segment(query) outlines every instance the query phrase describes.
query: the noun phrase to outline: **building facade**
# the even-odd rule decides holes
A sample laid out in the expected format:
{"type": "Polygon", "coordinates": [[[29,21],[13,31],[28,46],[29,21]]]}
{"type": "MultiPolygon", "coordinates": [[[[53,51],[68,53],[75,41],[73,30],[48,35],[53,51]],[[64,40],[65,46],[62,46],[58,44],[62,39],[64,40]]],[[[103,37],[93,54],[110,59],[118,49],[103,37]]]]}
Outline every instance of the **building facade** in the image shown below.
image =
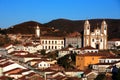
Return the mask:
{"type": "Polygon", "coordinates": [[[76,48],[81,48],[81,36],[78,36],[74,37],[66,37],[65,40],[65,47],[69,46],[70,45],[71,45],[76,48]]]}
{"type": "Polygon", "coordinates": [[[102,21],[101,28],[100,30],[97,26],[96,30],[95,28],[93,33],[92,31],[91,33],[90,28],[90,24],[88,20],[86,20],[84,26],[84,47],[89,46],[102,50],[108,49],[107,48],[107,26],[106,21],[102,21]]]}
{"type": "Polygon", "coordinates": [[[54,37],[49,36],[45,37],[42,37],[40,38],[42,47],[42,49],[49,50],[59,50],[63,48],[64,48],[64,38],[62,37],[54,37]]]}
{"type": "Polygon", "coordinates": [[[98,53],[87,53],[85,54],[78,54],[76,57],[76,65],[77,69],[83,70],[87,70],[86,69],[94,64],[95,64],[99,63],[99,59],[103,57],[104,55],[105,57],[105,55],[98,53]]]}
{"type": "Polygon", "coordinates": [[[120,47],[120,39],[118,38],[114,39],[116,38],[109,40],[108,43],[108,49],[116,49],[119,45],[120,47]]]}

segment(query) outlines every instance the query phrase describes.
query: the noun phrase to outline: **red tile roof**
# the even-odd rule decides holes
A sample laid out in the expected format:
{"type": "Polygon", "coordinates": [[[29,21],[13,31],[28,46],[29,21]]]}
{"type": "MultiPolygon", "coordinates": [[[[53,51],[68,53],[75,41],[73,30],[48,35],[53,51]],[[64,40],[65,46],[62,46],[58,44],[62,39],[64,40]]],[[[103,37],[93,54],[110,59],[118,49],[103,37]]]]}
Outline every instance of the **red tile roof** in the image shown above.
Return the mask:
{"type": "Polygon", "coordinates": [[[23,69],[21,68],[17,68],[4,72],[4,74],[6,74],[10,72],[15,73],[17,73],[23,69]],[[11,72],[14,71],[16,72],[11,72]]]}
{"type": "Polygon", "coordinates": [[[120,41],[120,38],[114,38],[110,40],[108,41],[120,41]]]}
{"type": "Polygon", "coordinates": [[[9,62],[8,62],[4,64],[0,64],[0,67],[5,67],[9,65],[13,64],[15,63],[9,62]]]}
{"type": "Polygon", "coordinates": [[[86,46],[86,47],[81,48],[82,50],[89,49],[96,49],[97,51],[97,49],[90,46],[86,46]]]}

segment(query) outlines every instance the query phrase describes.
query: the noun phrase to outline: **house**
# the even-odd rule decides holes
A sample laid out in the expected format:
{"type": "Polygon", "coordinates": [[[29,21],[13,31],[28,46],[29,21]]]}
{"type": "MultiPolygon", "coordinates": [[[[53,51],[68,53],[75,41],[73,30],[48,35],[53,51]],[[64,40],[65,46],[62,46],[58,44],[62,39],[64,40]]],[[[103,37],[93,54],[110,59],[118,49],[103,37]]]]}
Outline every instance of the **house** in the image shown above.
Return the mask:
{"type": "Polygon", "coordinates": [[[80,54],[76,55],[76,65],[77,69],[84,70],[88,68],[88,65],[90,67],[94,64],[100,63],[99,62],[99,60],[100,58],[110,56],[110,54],[108,53],[87,53],[85,54],[80,54]]]}
{"type": "MultiPolygon", "coordinates": [[[[41,58],[38,54],[31,54],[31,53],[27,53],[27,54],[25,53],[25,54],[24,53],[20,53],[20,54],[14,54],[12,55],[12,59],[14,59],[20,62],[26,62],[33,59],[40,59],[41,58]],[[22,55],[21,55],[22,54],[22,55]]],[[[20,51],[21,52],[21,51],[20,51]]]]}
{"type": "Polygon", "coordinates": [[[90,46],[86,46],[86,47],[81,48],[82,53],[98,53],[99,50],[90,46]]]}
{"type": "Polygon", "coordinates": [[[89,70],[85,70],[83,75],[82,80],[93,80],[97,77],[98,73],[94,71],[89,70]]]}
{"type": "Polygon", "coordinates": [[[78,70],[74,69],[76,70],[64,70],[64,74],[65,73],[67,77],[76,77],[81,78],[83,73],[85,73],[83,71],[79,70],[78,70]]]}
{"type": "Polygon", "coordinates": [[[0,63],[0,67],[2,68],[3,72],[4,72],[8,71],[12,69],[19,68],[26,69],[26,68],[16,63],[12,62],[7,62],[5,63],[0,63]]]}
{"type": "Polygon", "coordinates": [[[120,38],[114,38],[108,41],[108,49],[116,49],[117,46],[120,46],[120,38]]]}
{"type": "Polygon", "coordinates": [[[81,48],[82,43],[81,34],[78,32],[74,32],[69,34],[65,37],[65,47],[69,46],[70,45],[71,45],[75,48],[81,48]]]}
{"type": "Polygon", "coordinates": [[[37,64],[42,61],[47,62],[49,64],[56,64],[58,62],[56,60],[52,60],[48,58],[41,57],[40,59],[33,59],[26,62],[27,65],[34,66],[36,64],[37,64]]]}
{"type": "Polygon", "coordinates": [[[65,78],[66,75],[62,72],[54,72],[46,75],[46,79],[44,80],[63,80],[61,79],[65,78]]]}
{"type": "Polygon", "coordinates": [[[46,62],[42,61],[37,64],[39,69],[44,69],[50,67],[50,64],[46,62]]]}
{"type": "Polygon", "coordinates": [[[19,78],[16,80],[44,80],[44,78],[41,78],[43,77],[38,74],[33,72],[31,73],[30,73],[19,78]]]}
{"type": "Polygon", "coordinates": [[[60,50],[59,49],[58,56],[59,58],[64,56],[73,52],[74,48],[75,47],[71,47],[67,46],[69,47],[64,48],[60,50]]]}
{"type": "MultiPolygon", "coordinates": [[[[104,57],[99,59],[99,63],[95,64],[93,64],[93,69],[99,72],[106,72],[106,69],[110,68],[110,66],[117,65],[118,69],[120,66],[119,61],[120,63],[120,57],[104,57]]],[[[108,70],[107,69],[107,71],[108,71],[108,70]]]]}
{"type": "Polygon", "coordinates": [[[12,44],[7,44],[5,45],[4,46],[4,47],[8,54],[9,53],[10,53],[14,51],[14,48],[12,44]]]}
{"type": "Polygon", "coordinates": [[[35,53],[40,50],[42,49],[42,48],[41,44],[36,44],[30,43],[26,43],[23,45],[18,45],[14,46],[16,52],[17,51],[28,51],[30,53],[35,53]]]}

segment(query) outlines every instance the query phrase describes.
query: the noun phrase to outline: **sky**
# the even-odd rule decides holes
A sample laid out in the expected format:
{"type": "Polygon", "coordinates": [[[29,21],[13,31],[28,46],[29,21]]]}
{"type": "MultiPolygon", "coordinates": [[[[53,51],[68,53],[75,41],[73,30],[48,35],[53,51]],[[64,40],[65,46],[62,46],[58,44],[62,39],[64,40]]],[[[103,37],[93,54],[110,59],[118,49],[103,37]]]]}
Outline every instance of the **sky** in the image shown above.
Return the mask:
{"type": "Polygon", "coordinates": [[[100,18],[104,19],[107,18],[116,19],[120,19],[120,0],[0,0],[0,28],[7,28],[14,25],[24,22],[31,21],[36,21],[40,23],[46,23],[51,21],[52,20],[58,19],[61,18],[73,20],[78,20],[95,19],[100,18]]]}

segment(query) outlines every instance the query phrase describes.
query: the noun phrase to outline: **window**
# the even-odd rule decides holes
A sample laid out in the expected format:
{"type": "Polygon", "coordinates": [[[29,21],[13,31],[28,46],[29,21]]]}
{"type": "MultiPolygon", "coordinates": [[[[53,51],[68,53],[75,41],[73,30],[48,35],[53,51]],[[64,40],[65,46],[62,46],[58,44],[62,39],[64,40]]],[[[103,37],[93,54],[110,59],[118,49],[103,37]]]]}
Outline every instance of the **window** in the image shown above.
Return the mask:
{"type": "Polygon", "coordinates": [[[50,50],[50,45],[49,48],[50,50]]]}
{"type": "Polygon", "coordinates": [[[54,48],[52,45],[52,50],[54,48]]]}
{"type": "Polygon", "coordinates": [[[80,59],[83,60],[83,58],[80,59]]]}
{"type": "Polygon", "coordinates": [[[44,44],[44,41],[41,42],[44,44]]]}
{"type": "Polygon", "coordinates": [[[45,46],[45,49],[47,49],[47,46],[45,46]]]}
{"type": "Polygon", "coordinates": [[[50,45],[50,40],[49,43],[50,45]]]}
{"type": "Polygon", "coordinates": [[[52,44],[54,44],[54,41],[52,41],[52,44]]]}
{"type": "Polygon", "coordinates": [[[50,66],[48,63],[47,66],[50,66]]]}
{"type": "Polygon", "coordinates": [[[57,44],[57,41],[55,41],[55,44],[57,44]]]}
{"type": "Polygon", "coordinates": [[[55,49],[57,49],[57,46],[55,46],[55,49]]]}
{"type": "Polygon", "coordinates": [[[102,42],[102,38],[100,41],[102,42]]]}
{"type": "Polygon", "coordinates": [[[47,45],[47,40],[46,43],[47,45]]]}
{"type": "Polygon", "coordinates": [[[61,46],[61,49],[63,49],[63,46],[61,46]]]}
{"type": "Polygon", "coordinates": [[[92,39],[92,42],[94,42],[94,39],[92,39]]]}
{"type": "Polygon", "coordinates": [[[63,41],[61,41],[61,44],[63,44],[63,41]]]}
{"type": "Polygon", "coordinates": [[[104,30],[106,30],[106,26],[105,25],[104,30]]]}
{"type": "Polygon", "coordinates": [[[39,66],[42,66],[40,63],[39,66]]]}

